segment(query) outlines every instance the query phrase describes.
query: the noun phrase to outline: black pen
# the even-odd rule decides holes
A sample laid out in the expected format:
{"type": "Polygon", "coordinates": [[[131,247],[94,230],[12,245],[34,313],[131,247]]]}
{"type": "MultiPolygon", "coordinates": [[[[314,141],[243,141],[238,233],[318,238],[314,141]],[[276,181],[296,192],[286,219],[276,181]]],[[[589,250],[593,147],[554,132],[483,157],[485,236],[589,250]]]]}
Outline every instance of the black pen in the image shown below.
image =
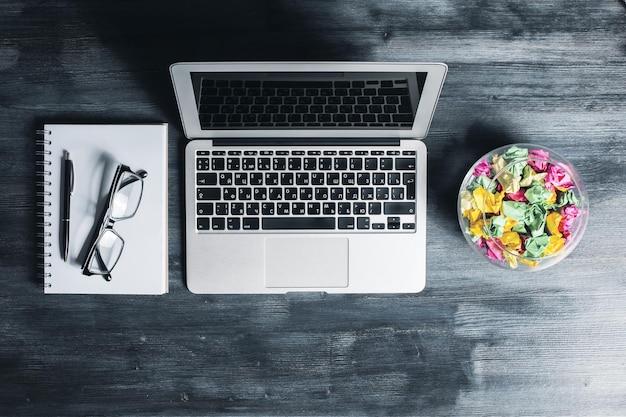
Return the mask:
{"type": "Polygon", "coordinates": [[[63,200],[64,198],[63,211],[61,221],[61,228],[63,247],[63,256],[65,262],[68,258],[69,248],[70,226],[70,204],[71,196],[74,190],[74,174],[73,163],[70,157],[69,152],[65,151],[64,154],[64,181],[63,200]]]}

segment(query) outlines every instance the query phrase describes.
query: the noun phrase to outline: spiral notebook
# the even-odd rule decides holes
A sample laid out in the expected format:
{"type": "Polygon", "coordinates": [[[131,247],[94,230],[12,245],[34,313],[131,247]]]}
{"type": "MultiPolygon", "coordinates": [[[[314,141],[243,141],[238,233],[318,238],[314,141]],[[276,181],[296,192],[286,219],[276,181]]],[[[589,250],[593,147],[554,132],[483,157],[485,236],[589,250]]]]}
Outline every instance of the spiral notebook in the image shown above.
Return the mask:
{"type": "Polygon", "coordinates": [[[39,235],[40,239],[44,293],[71,294],[162,294],[168,292],[167,212],[167,124],[116,125],[46,124],[38,134],[38,193],[40,209],[39,235]]]}

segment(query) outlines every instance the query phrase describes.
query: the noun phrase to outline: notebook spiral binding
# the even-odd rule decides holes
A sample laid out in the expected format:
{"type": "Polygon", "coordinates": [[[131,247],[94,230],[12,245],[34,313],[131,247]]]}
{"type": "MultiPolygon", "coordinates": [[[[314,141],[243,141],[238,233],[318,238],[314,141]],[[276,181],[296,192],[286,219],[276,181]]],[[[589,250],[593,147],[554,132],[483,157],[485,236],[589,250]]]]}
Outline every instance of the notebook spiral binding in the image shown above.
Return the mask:
{"type": "Polygon", "coordinates": [[[38,179],[36,183],[37,190],[36,194],[37,202],[37,245],[41,250],[38,256],[38,267],[40,276],[43,280],[44,287],[48,288],[52,286],[51,279],[51,274],[47,271],[51,266],[50,258],[52,257],[51,248],[52,244],[50,240],[52,236],[48,228],[52,226],[48,219],[51,215],[48,208],[52,205],[49,200],[51,196],[50,188],[52,184],[49,178],[52,174],[49,167],[53,163],[48,159],[52,153],[46,148],[53,142],[47,137],[52,133],[48,130],[37,130],[35,133],[41,137],[36,140],[36,175],[38,179]]]}

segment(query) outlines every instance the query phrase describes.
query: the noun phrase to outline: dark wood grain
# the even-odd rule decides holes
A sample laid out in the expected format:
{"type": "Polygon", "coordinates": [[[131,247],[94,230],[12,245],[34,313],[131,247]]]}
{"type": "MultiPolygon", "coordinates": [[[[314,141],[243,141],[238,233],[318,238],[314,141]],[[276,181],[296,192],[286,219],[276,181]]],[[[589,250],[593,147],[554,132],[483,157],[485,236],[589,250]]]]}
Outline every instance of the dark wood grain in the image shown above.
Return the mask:
{"type": "Polygon", "coordinates": [[[70,1],[45,2],[6,0],[0,6],[0,273],[0,415],[215,415],[625,415],[626,411],[626,254],[624,211],[626,195],[626,6],[619,0],[530,2],[439,0],[417,1],[178,2],[70,1]],[[377,295],[197,296],[185,290],[182,190],[182,150],[185,144],[168,75],[168,65],[179,60],[279,60],[444,61],[450,69],[427,142],[429,154],[427,289],[419,295],[377,295]],[[46,122],[164,122],[169,122],[169,294],[160,297],[44,296],[37,275],[34,130],[46,122]],[[465,171],[484,151],[511,142],[534,142],[554,149],[573,162],[585,181],[591,201],[591,217],[583,240],[568,260],[546,271],[524,274],[497,269],[476,256],[460,234],[455,211],[456,193],[465,171]]]}

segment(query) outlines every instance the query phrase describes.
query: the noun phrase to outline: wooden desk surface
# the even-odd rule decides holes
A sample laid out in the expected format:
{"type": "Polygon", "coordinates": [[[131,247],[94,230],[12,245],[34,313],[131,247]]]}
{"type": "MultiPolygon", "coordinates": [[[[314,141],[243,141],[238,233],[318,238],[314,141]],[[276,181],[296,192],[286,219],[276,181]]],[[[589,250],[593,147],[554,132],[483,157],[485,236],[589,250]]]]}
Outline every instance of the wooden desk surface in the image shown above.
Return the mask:
{"type": "Polygon", "coordinates": [[[0,7],[0,226],[0,415],[377,415],[626,415],[626,115],[626,7],[621,0],[561,0],[531,3],[493,0],[470,2],[460,0],[301,2],[172,2],[167,6],[151,1],[54,1],[5,0],[0,7]],[[168,75],[169,63],[184,60],[290,60],[441,61],[449,64],[449,73],[427,142],[429,153],[428,288],[418,295],[382,295],[198,296],[187,292],[184,281],[182,218],[182,151],[185,144],[168,75]],[[44,296],[36,276],[35,130],[45,122],[163,122],[170,122],[169,153],[169,294],[160,297],[44,296]],[[590,191],[591,217],[583,240],[567,261],[548,271],[529,274],[504,272],[479,259],[462,238],[455,215],[455,196],[464,171],[485,150],[510,142],[534,142],[557,150],[575,164],[590,191]]]}

